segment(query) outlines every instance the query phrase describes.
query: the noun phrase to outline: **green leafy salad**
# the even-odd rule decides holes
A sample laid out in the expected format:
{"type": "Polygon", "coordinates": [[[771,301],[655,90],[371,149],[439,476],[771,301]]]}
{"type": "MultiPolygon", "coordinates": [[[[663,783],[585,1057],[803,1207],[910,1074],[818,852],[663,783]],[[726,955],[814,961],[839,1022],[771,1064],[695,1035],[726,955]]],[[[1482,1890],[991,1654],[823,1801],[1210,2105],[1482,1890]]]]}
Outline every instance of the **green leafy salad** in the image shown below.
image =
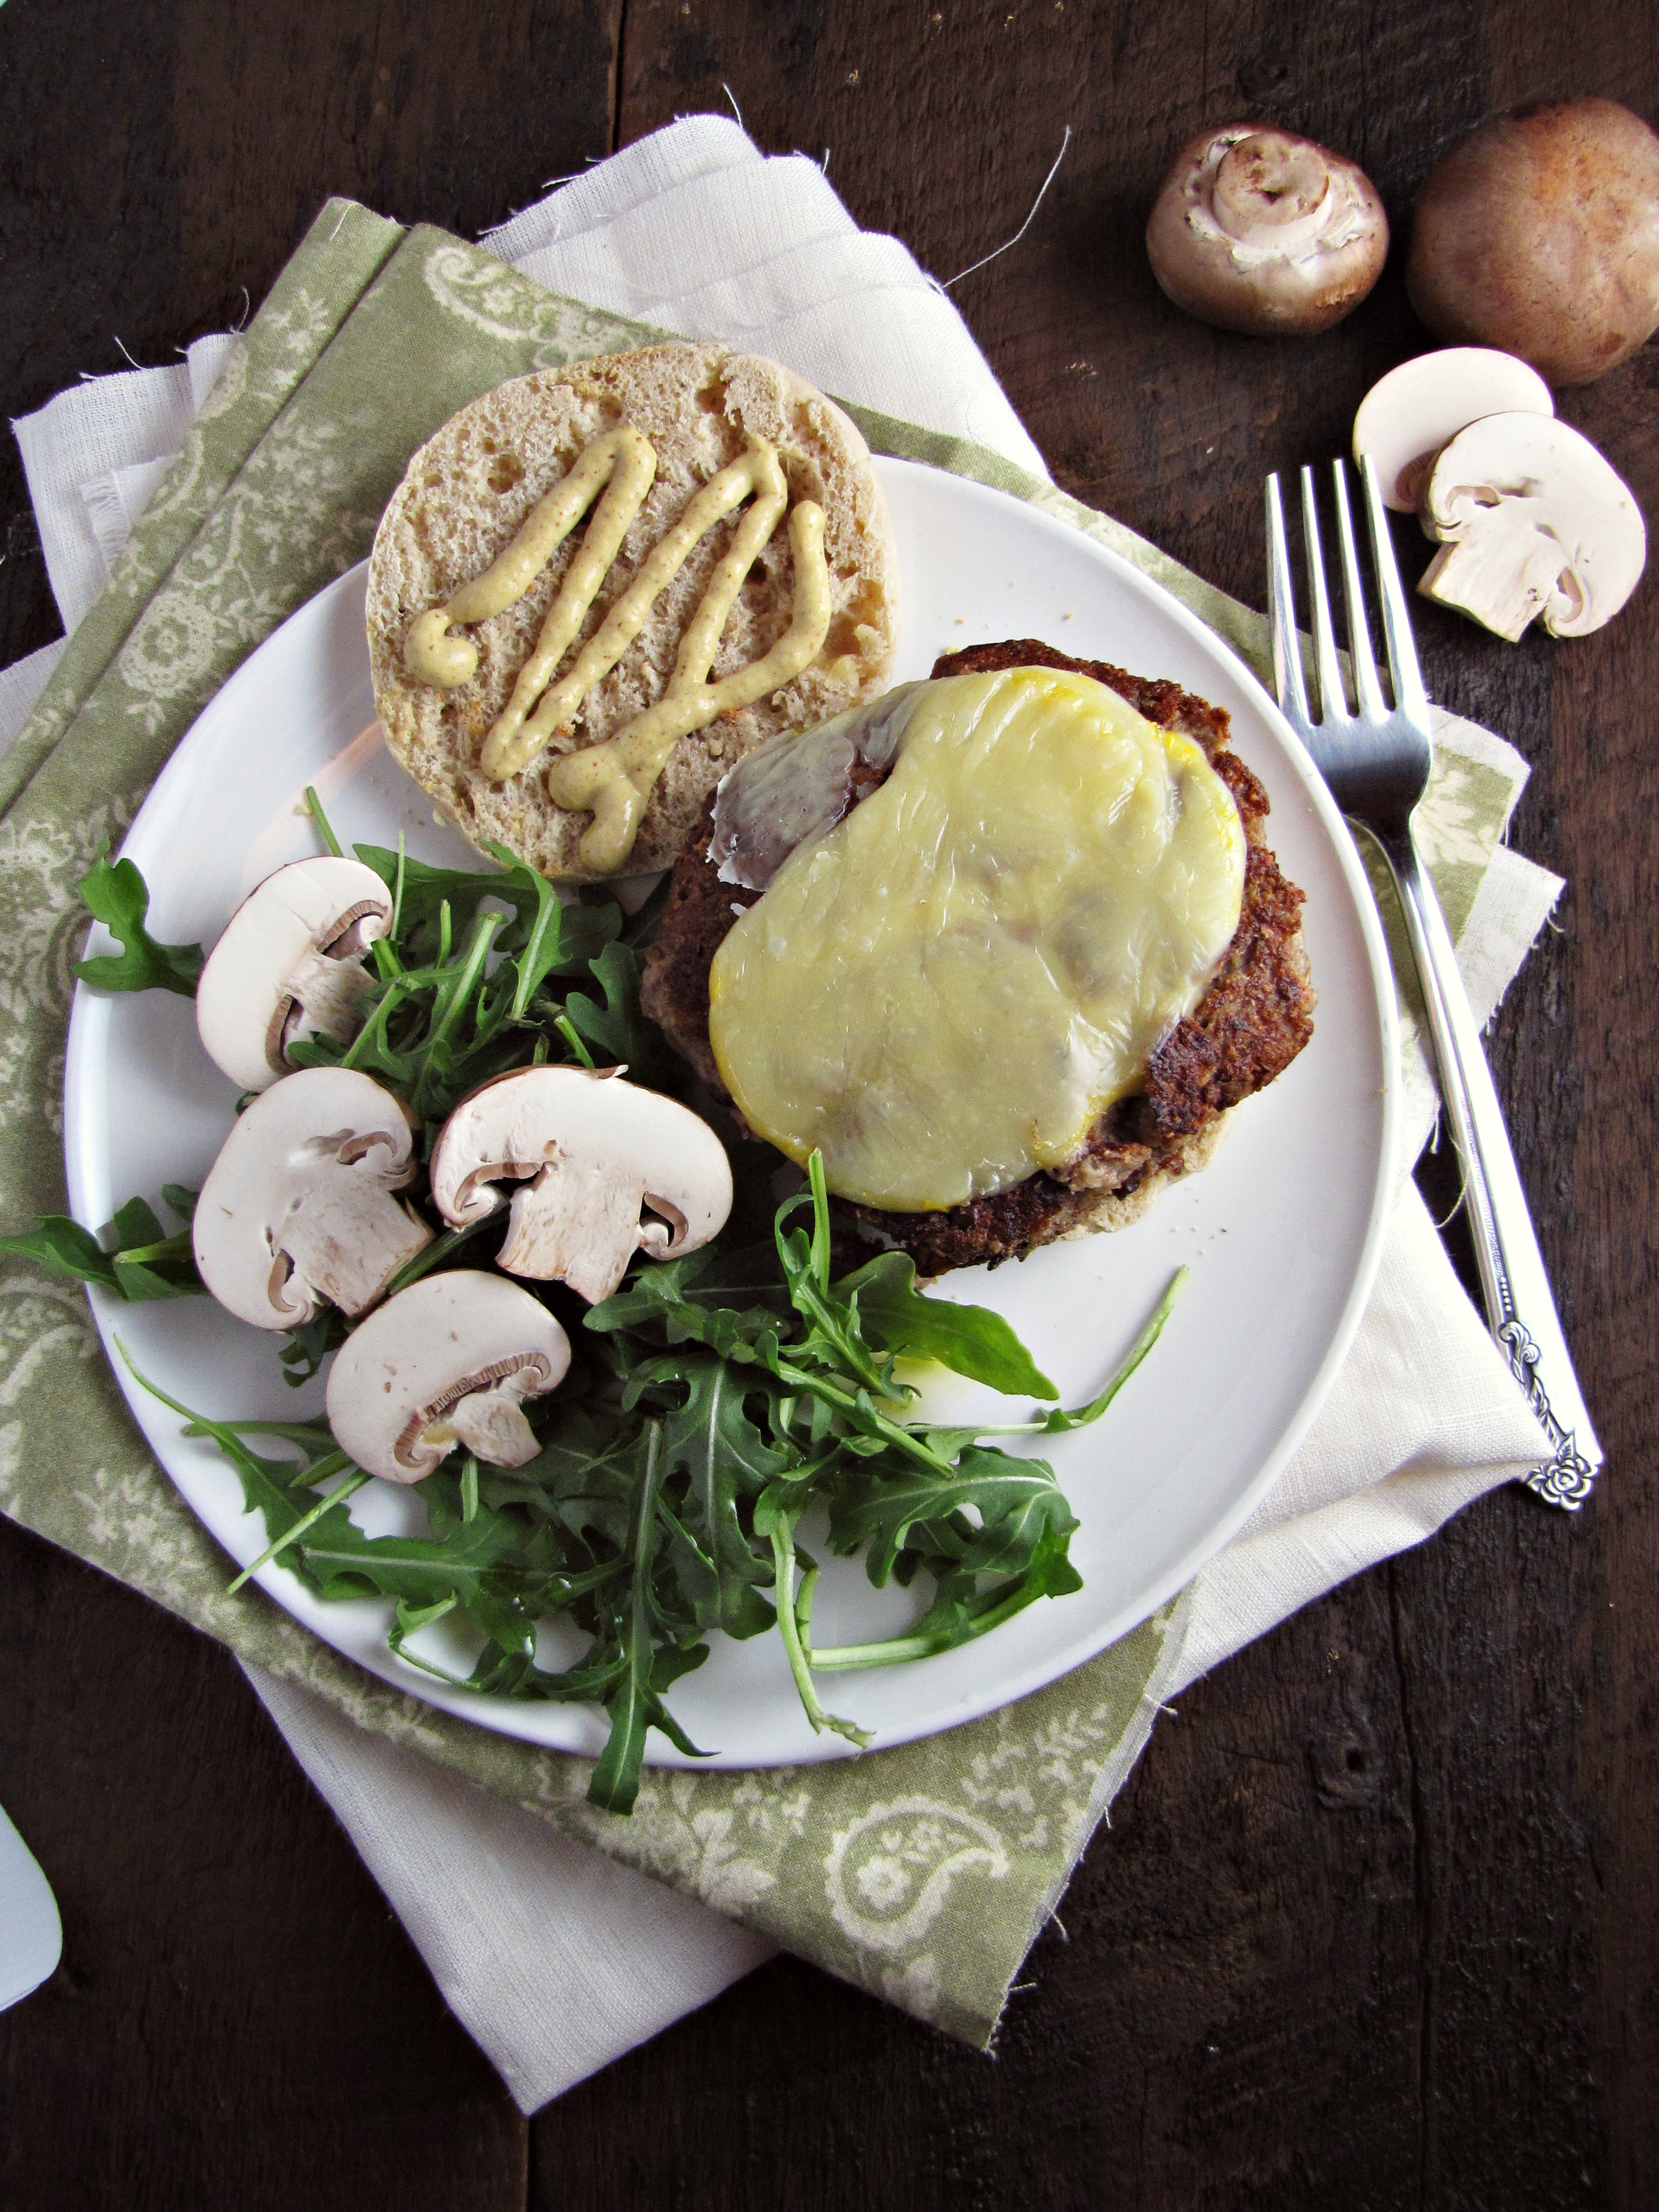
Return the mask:
{"type": "MultiPolygon", "coordinates": [[[[996,1425],[953,1428],[905,1417],[915,1395],[895,1363],[932,1360],[1015,1399],[1054,1401],[1055,1390],[1000,1316],[924,1295],[907,1255],[887,1251],[837,1278],[822,1165],[814,1154],[802,1188],[776,1201],[799,1171],[763,1145],[729,1141],[736,1197],[731,1219],[714,1243],[678,1260],[635,1260],[620,1289],[591,1309],[561,1283],[526,1283],[567,1327],[574,1353],[563,1383],[527,1409],[539,1450],[526,1465],[495,1468],[458,1448],[418,1484],[425,1533],[371,1536],[348,1513],[348,1498],[370,1480],[318,1420],[212,1420],[154,1390],[228,1459],[269,1540],[246,1575],[276,1558],[319,1598],[391,1600],[390,1650],[430,1676],[495,1697],[592,1703],[610,1722],[588,1796],[618,1814],[633,1808],[649,1729],[699,1756],[665,1702],[673,1682],[707,1659],[708,1633],[780,1636],[809,1723],[864,1746],[867,1733],[823,1707],[814,1677],[921,1659],[983,1636],[1034,1601],[1080,1588],[1067,1548],[1077,1523],[1044,1461],[1009,1452],[993,1438],[1058,1433],[1097,1420],[1154,1342],[1180,1284],[1178,1275],[1115,1377],[1091,1404],[996,1425]],[[881,1641],[824,1648],[811,1641],[817,1562],[797,1539],[809,1512],[833,1554],[862,1557],[872,1584],[921,1584],[914,1626],[881,1641]],[[452,1615],[477,1657],[465,1674],[441,1668],[409,1640],[452,1615]],[[580,1659],[562,1669],[538,1662],[538,1632],[561,1620],[587,1640],[580,1659]]],[[[397,1096],[417,1124],[422,1160],[456,1103],[498,1074],[540,1063],[628,1067],[634,1080],[674,1092],[691,1082],[639,1007],[639,956],[655,923],[656,900],[632,917],[590,888],[569,900],[499,848],[500,870],[456,871],[362,844],[354,850],[391,893],[391,927],[368,949],[375,969],[363,1024],[349,1044],[317,1035],[287,1048],[293,1064],[359,1069],[397,1096]]],[[[161,1199],[187,1226],[170,1232],[143,1198],[128,1201],[99,1237],[53,1216],[0,1248],[132,1301],[200,1293],[188,1221],[194,1194],[168,1184],[161,1199]]],[[[147,928],[149,890],[132,862],[100,860],[78,888],[123,949],[77,963],[76,975],[101,990],[195,992],[201,949],[156,943],[147,928]]],[[[386,1285],[387,1295],[447,1265],[483,1266],[506,1226],[506,1212],[434,1236],[386,1285]]],[[[330,1307],[276,1342],[288,1382],[312,1378],[352,1324],[330,1307]]],[[[312,807],[331,853],[340,849],[313,794],[312,807]]],[[[421,1182],[406,1196],[429,1212],[421,1182]]]]}

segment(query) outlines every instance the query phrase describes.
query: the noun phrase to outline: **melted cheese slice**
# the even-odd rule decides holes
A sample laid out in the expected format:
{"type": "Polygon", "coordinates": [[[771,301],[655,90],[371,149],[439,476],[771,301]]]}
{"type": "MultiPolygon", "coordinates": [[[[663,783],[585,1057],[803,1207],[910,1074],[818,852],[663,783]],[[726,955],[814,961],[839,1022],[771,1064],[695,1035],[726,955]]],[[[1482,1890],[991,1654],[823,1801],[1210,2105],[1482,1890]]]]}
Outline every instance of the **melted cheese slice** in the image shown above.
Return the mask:
{"type": "Polygon", "coordinates": [[[710,1042],[724,1080],[750,1127],[799,1162],[821,1147],[830,1189],[877,1208],[936,1211],[1004,1188],[1069,1158],[1104,1108],[1139,1086],[1148,1056],[1171,1025],[1196,1006],[1231,942],[1241,914],[1246,839],[1232,798],[1194,740],[1153,726],[1106,687],[1072,672],[1026,668],[931,683],[906,724],[890,777],[827,835],[796,848],[720,946],[711,974],[710,1042]]]}

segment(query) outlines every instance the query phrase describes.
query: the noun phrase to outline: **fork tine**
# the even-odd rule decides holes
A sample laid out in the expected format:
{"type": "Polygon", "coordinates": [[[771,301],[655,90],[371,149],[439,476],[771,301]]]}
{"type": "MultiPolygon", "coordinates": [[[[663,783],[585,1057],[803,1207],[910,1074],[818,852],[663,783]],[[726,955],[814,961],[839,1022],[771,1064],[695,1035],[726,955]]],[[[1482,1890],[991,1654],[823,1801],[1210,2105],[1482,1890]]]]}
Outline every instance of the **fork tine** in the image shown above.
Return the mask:
{"type": "Polygon", "coordinates": [[[1295,614],[1294,600],[1278,474],[1270,472],[1266,482],[1266,512],[1269,607],[1276,696],[1285,714],[1306,726],[1310,723],[1295,614]]]}
{"type": "Polygon", "coordinates": [[[1326,723],[1352,720],[1334,637],[1327,590],[1316,502],[1314,471],[1305,465],[1300,471],[1304,532],[1304,547],[1311,599],[1311,627],[1320,691],[1321,719],[1326,723]]]}
{"type": "Polygon", "coordinates": [[[1340,457],[1332,465],[1346,607],[1349,654],[1361,717],[1379,722],[1385,720],[1389,710],[1382,697],[1372,650],[1363,588],[1358,568],[1344,462],[1340,457]]]}
{"type": "Polygon", "coordinates": [[[1368,454],[1361,465],[1372,552],[1378,580],[1391,681],[1396,708],[1426,731],[1429,727],[1429,710],[1413,635],[1406,597],[1400,578],[1374,462],[1368,454]]]}

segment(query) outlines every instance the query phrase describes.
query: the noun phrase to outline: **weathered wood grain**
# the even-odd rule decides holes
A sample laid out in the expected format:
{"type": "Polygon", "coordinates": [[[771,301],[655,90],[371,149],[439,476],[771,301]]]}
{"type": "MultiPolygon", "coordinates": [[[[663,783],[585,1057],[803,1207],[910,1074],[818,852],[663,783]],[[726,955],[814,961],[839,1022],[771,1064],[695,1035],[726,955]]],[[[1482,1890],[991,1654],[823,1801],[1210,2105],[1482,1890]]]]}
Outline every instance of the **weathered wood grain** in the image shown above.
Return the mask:
{"type": "MultiPolygon", "coordinates": [[[[0,1793],[53,1873],[71,1933],[59,1982],[0,2022],[0,2201],[19,2207],[249,2203],[802,2206],[1646,2206],[1659,2177],[1654,1586],[1659,1518],[1650,1406],[1658,1320],[1654,1246],[1659,647],[1652,585],[1597,639],[1507,647],[1433,609],[1419,623],[1431,690],[1512,737],[1534,764],[1516,842],[1572,879],[1567,900],[1496,1027],[1493,1060],[1610,1467],[1597,1499],[1576,1524],[1510,1492],[1290,1622],[1181,1699],[1087,1857],[988,2062],[784,1960],[521,2127],[226,1658],[100,1577],[0,1527],[0,1793]]],[[[1370,302],[1322,341],[1266,344],[1209,331],[1168,307],[1146,272],[1139,228],[1165,160],[1198,126],[1249,112],[1308,131],[1361,157],[1399,219],[1432,158],[1485,112],[1527,94],[1601,90],[1659,115],[1659,30],[1640,0],[1585,14],[1528,0],[1133,8],[1125,0],[828,7],[814,0],[650,0],[459,11],[349,0],[327,10],[15,0],[0,10],[0,244],[15,313],[0,325],[0,397],[15,414],[86,369],[160,357],[257,298],[325,191],[476,231],[612,143],[733,94],[762,146],[818,156],[860,222],[900,235],[945,280],[1018,230],[1069,122],[1073,144],[1025,240],[952,291],[1058,477],[1242,597],[1260,602],[1261,473],[1336,452],[1367,383],[1423,343],[1392,267],[1370,302]]],[[[1659,515],[1659,351],[1563,401],[1659,515]]],[[[0,483],[0,656],[40,643],[53,629],[15,460],[0,483]]]]}
{"type": "Polygon", "coordinates": [[[49,1984],[0,2021],[0,2199],[9,2209],[106,2207],[150,2212],[223,2205],[393,2203],[444,2212],[461,2203],[501,2212],[524,2202],[526,2131],[492,2070],[453,2020],[343,1832],[310,1788],[228,1655],[122,1587],[7,1524],[0,1524],[4,1601],[0,1607],[0,1798],[49,1872],[65,1926],[64,1957],[49,1984]]]}

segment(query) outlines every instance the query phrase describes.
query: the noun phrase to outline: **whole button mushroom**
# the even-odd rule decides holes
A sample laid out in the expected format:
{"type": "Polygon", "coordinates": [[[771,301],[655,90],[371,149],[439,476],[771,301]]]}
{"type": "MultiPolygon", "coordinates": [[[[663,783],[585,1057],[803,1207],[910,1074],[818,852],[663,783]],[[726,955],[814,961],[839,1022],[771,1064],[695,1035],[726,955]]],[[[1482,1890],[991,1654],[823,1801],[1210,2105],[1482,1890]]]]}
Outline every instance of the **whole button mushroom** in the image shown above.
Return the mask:
{"type": "Polygon", "coordinates": [[[1417,197],[1406,277],[1408,296],[1423,322],[1442,338],[1499,348],[1522,356],[1557,387],[1593,380],[1626,359],[1659,327],[1659,138],[1641,119],[1614,101],[1591,98],[1524,105],[1486,122],[1451,149],[1429,174],[1417,197]]]}
{"type": "Polygon", "coordinates": [[[1267,125],[1239,122],[1195,137],[1183,148],[1167,174],[1148,223],[1146,245],[1157,282],[1176,305],[1211,324],[1252,335],[1305,335],[1325,330],[1346,316],[1375,285],[1387,255],[1389,232],[1382,200],[1354,162],[1310,141],[1267,125]]]}
{"type": "Polygon", "coordinates": [[[197,987],[197,1023],[204,1048],[225,1073],[245,1091],[263,1091],[291,1070],[285,1048],[298,1036],[321,1034],[347,1044],[360,1032],[375,989],[375,979],[358,963],[362,951],[391,927],[392,896],[376,872],[356,860],[327,855],[285,866],[264,880],[237,909],[210,955],[197,987]]]}
{"type": "Polygon", "coordinates": [[[1641,574],[1645,559],[1645,529],[1630,489],[1592,444],[1565,422],[1532,413],[1502,413],[1473,422],[1444,446],[1428,479],[1420,511],[1425,531],[1444,544],[1419,584],[1425,596],[1458,608],[1513,642],[1535,617],[1557,637],[1584,635],[1601,626],[1626,602],[1641,574]]]}
{"type": "Polygon", "coordinates": [[[1485,348],[1449,348],[1407,361],[1386,374],[1366,394],[1356,413],[1352,448],[1357,465],[1370,456],[1386,506],[1397,512],[1415,512],[1425,483],[1438,452],[1461,430],[1484,416],[1503,412],[1528,412],[1553,416],[1553,400],[1547,386],[1534,369],[1513,355],[1485,348]]]}
{"type": "Polygon", "coordinates": [[[392,1195],[418,1173],[410,1124],[399,1102],[366,1074],[341,1067],[300,1070],[254,1100],[239,1118],[204,1182],[192,1218],[196,1265],[210,1292],[227,1309],[254,1327],[282,1330],[305,1323],[326,1303],[354,1316],[373,1304],[392,1276],[431,1240],[433,1232],[392,1195]]]}
{"type": "Polygon", "coordinates": [[[426,1277],[397,1294],[351,1334],[334,1359],[325,1391],[325,1413],[337,1443],[365,1471],[402,1485],[421,1481],[459,1444],[482,1462],[501,1467],[524,1466],[540,1449],[523,1412],[523,1401],[554,1389],[568,1369],[569,1341],[557,1320],[534,1296],[499,1276],[478,1271],[456,1270],[426,1277]]]}
{"type": "Polygon", "coordinates": [[[612,1294],[636,1250],[659,1260],[680,1256],[707,1243],[726,1221],[732,1199],[730,1165],[723,1147],[707,1122],[671,1098],[627,1083],[618,1072],[541,1066],[501,1076],[459,1103],[444,1126],[429,1164],[432,1200],[447,1222],[464,1227],[496,1211],[506,1202],[501,1183],[515,1182],[507,1235],[496,1264],[511,1274],[564,1282],[592,1304],[612,1294]]]}

